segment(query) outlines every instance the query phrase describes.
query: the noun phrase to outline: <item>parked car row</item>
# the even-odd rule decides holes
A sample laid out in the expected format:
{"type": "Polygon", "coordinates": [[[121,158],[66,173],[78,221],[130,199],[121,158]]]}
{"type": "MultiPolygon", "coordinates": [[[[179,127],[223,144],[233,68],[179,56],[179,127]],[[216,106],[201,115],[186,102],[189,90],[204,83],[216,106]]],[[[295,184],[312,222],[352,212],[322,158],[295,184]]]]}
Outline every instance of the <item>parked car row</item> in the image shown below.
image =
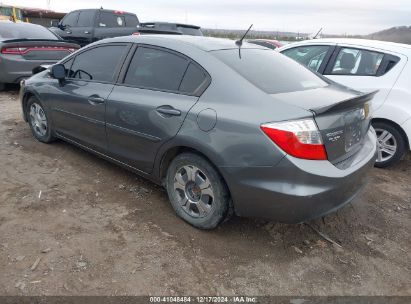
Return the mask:
{"type": "Polygon", "coordinates": [[[50,29],[56,34],[65,40],[74,41],[82,46],[106,38],[131,35],[148,34],[167,34],[203,36],[200,27],[192,25],[164,22],[150,22],[140,23],[136,15],[128,12],[99,9],[84,9],[70,12],[59,22],[54,24],[50,29]]]}
{"type": "Polygon", "coordinates": [[[67,141],[120,165],[166,188],[171,203],[178,216],[197,228],[212,229],[231,215],[262,217],[288,223],[297,223],[325,215],[352,201],[365,185],[368,172],[377,158],[377,166],[382,167],[395,163],[409,147],[411,115],[406,99],[410,94],[407,82],[411,72],[407,62],[411,46],[350,40],[315,40],[282,46],[276,41],[258,39],[244,42],[203,37],[199,26],[158,22],[140,23],[134,14],[100,9],[75,11],[67,14],[59,24],[50,30],[34,25],[8,23],[0,38],[1,61],[0,82],[17,82],[28,77],[32,69],[40,64],[55,64],[48,68],[36,69],[37,73],[21,83],[20,95],[24,119],[28,122],[34,137],[47,144],[58,138],[67,141]],[[102,40],[105,36],[122,36],[102,40]],[[74,39],[79,45],[67,42],[74,39]],[[22,67],[16,73],[13,67],[22,67]]]}
{"type": "Polygon", "coordinates": [[[171,203],[177,215],[192,225],[202,229],[212,229],[233,213],[242,216],[263,217],[283,222],[296,223],[322,216],[339,208],[354,199],[365,184],[368,172],[374,163],[376,155],[376,134],[370,126],[369,105],[374,93],[364,94],[344,87],[319,76],[287,57],[261,46],[222,39],[188,36],[166,35],[142,35],[106,39],[87,46],[67,57],[49,69],[39,73],[22,83],[20,94],[23,114],[37,140],[48,144],[57,137],[120,165],[166,188],[171,203]]]}

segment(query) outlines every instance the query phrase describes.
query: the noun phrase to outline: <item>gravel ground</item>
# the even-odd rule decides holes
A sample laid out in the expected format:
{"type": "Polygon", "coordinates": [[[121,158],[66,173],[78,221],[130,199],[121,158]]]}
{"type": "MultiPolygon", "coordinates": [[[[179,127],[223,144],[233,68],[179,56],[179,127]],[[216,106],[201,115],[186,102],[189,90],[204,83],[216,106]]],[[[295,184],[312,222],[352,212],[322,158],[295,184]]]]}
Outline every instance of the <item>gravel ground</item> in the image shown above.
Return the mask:
{"type": "Polygon", "coordinates": [[[411,295],[411,174],[411,161],[409,156],[398,165],[387,170],[373,169],[369,184],[362,195],[351,204],[322,220],[308,223],[343,246],[332,245],[307,225],[286,225],[254,219],[234,218],[212,232],[196,230],[176,217],[169,204],[164,190],[116,166],[61,141],[48,145],[36,142],[22,119],[16,89],[0,93],[0,270],[0,295],[231,295],[238,294],[263,295],[411,295]]]}

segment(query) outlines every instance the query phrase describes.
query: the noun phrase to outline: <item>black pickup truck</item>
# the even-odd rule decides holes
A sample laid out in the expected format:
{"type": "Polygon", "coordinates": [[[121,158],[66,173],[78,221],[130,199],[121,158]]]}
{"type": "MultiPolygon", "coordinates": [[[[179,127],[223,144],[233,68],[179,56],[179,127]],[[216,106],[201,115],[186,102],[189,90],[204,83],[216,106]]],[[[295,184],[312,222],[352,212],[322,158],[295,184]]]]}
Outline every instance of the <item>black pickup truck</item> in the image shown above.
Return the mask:
{"type": "Polygon", "coordinates": [[[81,10],[76,10],[66,14],[60,22],[51,24],[50,30],[65,40],[73,41],[83,46],[101,39],[106,38],[136,34],[138,31],[139,20],[135,14],[126,12],[102,9],[85,9],[81,10]]]}

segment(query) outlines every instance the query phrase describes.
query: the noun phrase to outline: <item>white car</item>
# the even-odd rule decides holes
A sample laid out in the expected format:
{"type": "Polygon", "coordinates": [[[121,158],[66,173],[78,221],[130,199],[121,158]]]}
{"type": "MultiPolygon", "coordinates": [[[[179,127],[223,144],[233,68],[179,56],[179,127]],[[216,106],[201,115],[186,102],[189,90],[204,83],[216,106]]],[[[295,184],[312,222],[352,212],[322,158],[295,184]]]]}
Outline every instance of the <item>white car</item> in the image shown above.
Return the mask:
{"type": "Polygon", "coordinates": [[[286,45],[276,50],[336,82],[359,91],[366,92],[378,90],[371,107],[372,123],[378,137],[378,154],[376,167],[386,167],[399,161],[407,150],[410,150],[411,128],[411,62],[411,45],[371,40],[342,38],[340,39],[314,39],[286,45]]]}

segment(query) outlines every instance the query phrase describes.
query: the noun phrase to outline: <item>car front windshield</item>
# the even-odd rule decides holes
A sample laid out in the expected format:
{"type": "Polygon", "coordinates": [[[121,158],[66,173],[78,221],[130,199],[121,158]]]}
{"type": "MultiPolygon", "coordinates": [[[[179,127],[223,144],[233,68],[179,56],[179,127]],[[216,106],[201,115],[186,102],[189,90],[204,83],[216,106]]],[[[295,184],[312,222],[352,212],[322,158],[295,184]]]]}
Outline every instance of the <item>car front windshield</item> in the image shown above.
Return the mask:
{"type": "Polygon", "coordinates": [[[313,89],[328,86],[327,82],[305,67],[286,57],[274,51],[266,49],[244,49],[234,49],[211,51],[212,54],[257,87],[269,94],[273,94],[313,89]]]}

